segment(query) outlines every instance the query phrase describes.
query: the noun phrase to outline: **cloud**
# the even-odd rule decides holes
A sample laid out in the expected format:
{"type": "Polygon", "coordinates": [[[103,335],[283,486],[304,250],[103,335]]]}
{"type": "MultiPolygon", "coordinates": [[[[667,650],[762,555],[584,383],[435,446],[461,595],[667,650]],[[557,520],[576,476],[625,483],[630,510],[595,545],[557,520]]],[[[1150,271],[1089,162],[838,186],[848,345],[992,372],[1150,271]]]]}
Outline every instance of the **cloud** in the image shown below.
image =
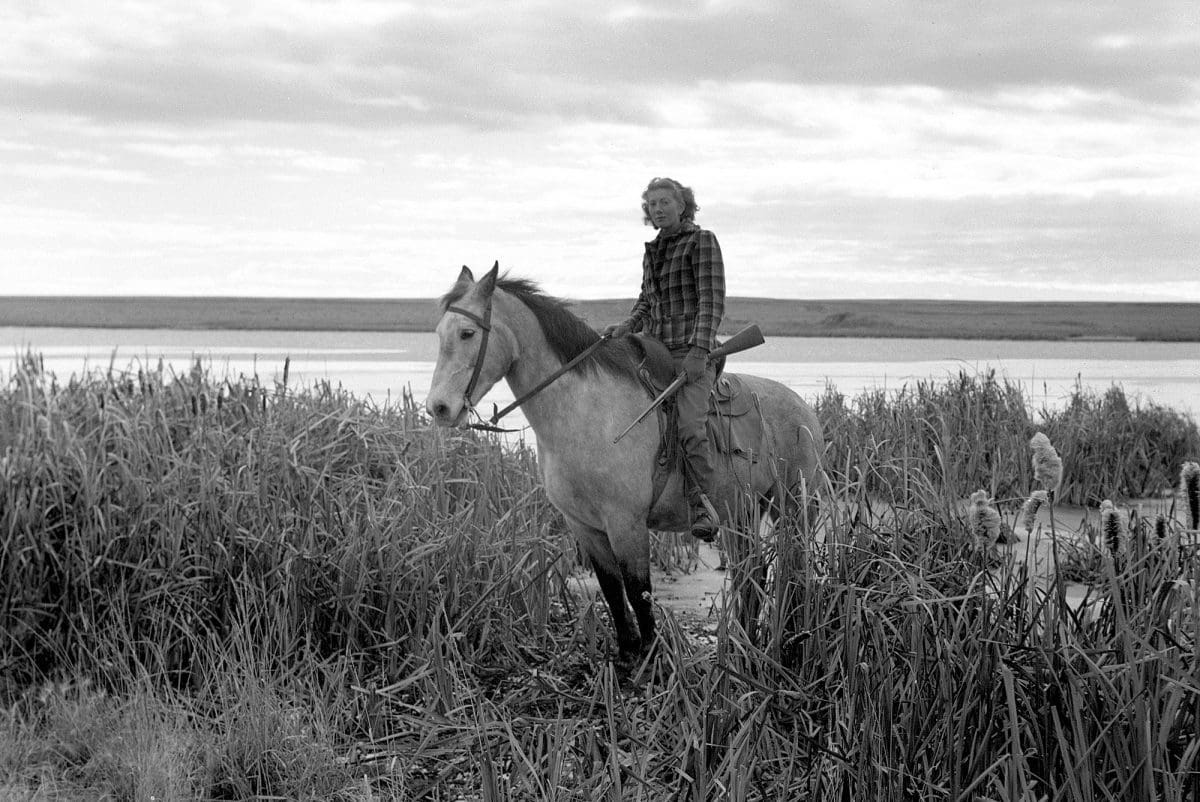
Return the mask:
{"type": "Polygon", "coordinates": [[[1121,287],[1137,284],[1138,293],[1118,300],[1144,299],[1187,300],[1195,298],[1194,254],[1200,252],[1200,199],[1130,197],[1116,194],[1085,199],[1040,198],[896,199],[834,196],[797,199],[789,194],[762,192],[754,204],[736,209],[716,208],[726,228],[718,231],[729,267],[728,281],[734,294],[785,297],[824,297],[832,285],[861,297],[912,296],[988,298],[995,291],[1001,299],[1027,297],[1104,298],[1121,287]],[[739,276],[736,265],[753,265],[755,271],[739,276]],[[771,214],[761,214],[762,205],[771,207],[771,214]]]}
{"type": "Polygon", "coordinates": [[[973,297],[1102,294],[1143,281],[1147,297],[1196,296],[1193,255],[1200,251],[1200,163],[1193,157],[1200,124],[1200,13],[1182,0],[1129,6],[1024,0],[1008,4],[674,0],[580,4],[546,0],[399,3],[350,0],[335,2],[55,3],[19,2],[0,5],[0,180],[8,178],[0,266],[29,288],[47,283],[73,291],[211,291],[292,294],[435,295],[463,262],[484,268],[496,259],[564,296],[591,297],[632,292],[640,275],[639,191],[650,175],[670,175],[696,186],[703,212],[727,249],[733,292],[797,298],[853,293],[973,297]]]}
{"type": "Polygon", "coordinates": [[[1012,87],[1070,88],[1166,106],[1195,103],[1199,78],[1200,15],[1190,3],[1160,1],[1134,6],[1073,2],[965,5],[865,2],[779,3],[568,4],[555,2],[388,4],[374,2],[265,4],[246,11],[241,4],[209,2],[190,7],[126,2],[117,11],[88,4],[0,12],[0,25],[8,29],[0,58],[0,91],[14,108],[79,115],[95,119],[173,121],[177,124],[236,120],[311,121],[332,125],[381,127],[440,124],[520,128],[550,119],[662,124],[664,111],[704,121],[705,108],[665,105],[675,92],[710,82],[731,89],[758,82],[808,86],[933,87],[946,91],[1000,92],[1012,87]]]}
{"type": "Polygon", "coordinates": [[[133,153],[181,162],[186,164],[200,166],[217,164],[226,156],[223,147],[192,143],[131,142],[125,145],[126,149],[133,153]]]}

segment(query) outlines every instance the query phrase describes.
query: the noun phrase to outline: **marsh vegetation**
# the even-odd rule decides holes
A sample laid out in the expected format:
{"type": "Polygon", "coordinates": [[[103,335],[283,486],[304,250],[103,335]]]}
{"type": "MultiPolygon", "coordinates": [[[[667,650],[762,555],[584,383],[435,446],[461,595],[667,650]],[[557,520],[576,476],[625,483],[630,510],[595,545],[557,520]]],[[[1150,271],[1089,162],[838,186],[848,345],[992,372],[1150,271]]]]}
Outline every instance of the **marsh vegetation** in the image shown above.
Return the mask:
{"type": "MultiPolygon", "coordinates": [[[[1082,388],[1064,409],[1034,413],[1018,387],[983,374],[846,399],[831,386],[816,403],[830,441],[818,546],[796,521],[784,520],[730,572],[736,585],[758,561],[774,563],[772,584],[744,589],[762,597],[756,636],[737,615],[722,615],[715,643],[693,637],[688,622],[661,610],[656,659],[631,675],[615,672],[603,602],[574,595],[575,548],[538,486],[535,455],[480,435],[432,429],[410,397],[380,408],[324,383],[304,388],[156,369],[93,372],[60,384],[29,354],[0,390],[0,684],[0,795],[23,798],[635,800],[774,799],[1007,800],[1195,799],[1200,791],[1196,512],[1176,503],[1181,467],[1200,454],[1196,422],[1168,409],[1082,388]],[[1019,575],[998,579],[995,548],[977,546],[963,499],[979,489],[1009,529],[1038,481],[1028,441],[1042,430],[1062,457],[1063,477],[1054,500],[1096,507],[1111,499],[1120,530],[1107,548],[1104,530],[1062,559],[1093,584],[1092,615],[1062,602],[1061,577],[1042,587],[1019,575]],[[1122,501],[1159,496],[1162,518],[1128,519],[1122,501]]],[[[689,544],[663,538],[659,555],[676,555],[689,544]]]]}

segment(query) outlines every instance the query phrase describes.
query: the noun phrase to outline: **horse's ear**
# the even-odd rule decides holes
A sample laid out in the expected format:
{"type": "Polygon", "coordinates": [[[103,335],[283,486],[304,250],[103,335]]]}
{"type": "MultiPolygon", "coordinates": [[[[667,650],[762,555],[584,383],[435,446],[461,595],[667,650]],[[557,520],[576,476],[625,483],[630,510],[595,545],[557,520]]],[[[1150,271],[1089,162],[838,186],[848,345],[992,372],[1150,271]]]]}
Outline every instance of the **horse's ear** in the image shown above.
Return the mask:
{"type": "Polygon", "coordinates": [[[469,282],[474,282],[474,277],[472,271],[464,264],[457,280],[458,283],[469,282]]]}
{"type": "Polygon", "coordinates": [[[498,260],[492,268],[479,282],[480,292],[486,297],[491,295],[494,291],[499,269],[498,260]]]}

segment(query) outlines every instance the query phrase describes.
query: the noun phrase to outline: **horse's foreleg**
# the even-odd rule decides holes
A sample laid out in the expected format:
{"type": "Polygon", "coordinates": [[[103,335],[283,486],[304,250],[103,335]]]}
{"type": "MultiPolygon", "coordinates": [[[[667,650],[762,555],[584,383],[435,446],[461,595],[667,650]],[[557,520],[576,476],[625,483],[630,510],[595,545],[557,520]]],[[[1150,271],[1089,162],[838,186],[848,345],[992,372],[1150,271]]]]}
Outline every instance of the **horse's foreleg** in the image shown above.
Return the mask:
{"type": "Polygon", "coordinates": [[[635,626],[626,604],[625,587],[620,569],[613,565],[602,565],[593,559],[593,566],[599,583],[609,607],[618,643],[618,663],[629,663],[641,652],[641,642],[639,628],[635,626]]]}
{"type": "Polygon", "coordinates": [[[654,642],[656,626],[652,606],[651,584],[648,566],[640,569],[634,568],[622,563],[622,573],[625,590],[634,612],[640,634],[640,647],[639,651],[642,655],[651,648],[654,642]]]}
{"type": "Polygon", "coordinates": [[[640,633],[640,654],[645,654],[652,647],[655,637],[655,622],[652,605],[652,591],[649,563],[649,534],[643,522],[625,522],[621,524],[610,524],[609,538],[623,580],[625,593],[633,610],[640,633]]]}
{"type": "Polygon", "coordinates": [[[640,640],[638,630],[634,625],[626,601],[623,573],[614,554],[606,533],[577,521],[567,520],[583,552],[587,556],[596,575],[602,593],[608,606],[618,644],[620,662],[630,662],[640,650],[640,640]]]}

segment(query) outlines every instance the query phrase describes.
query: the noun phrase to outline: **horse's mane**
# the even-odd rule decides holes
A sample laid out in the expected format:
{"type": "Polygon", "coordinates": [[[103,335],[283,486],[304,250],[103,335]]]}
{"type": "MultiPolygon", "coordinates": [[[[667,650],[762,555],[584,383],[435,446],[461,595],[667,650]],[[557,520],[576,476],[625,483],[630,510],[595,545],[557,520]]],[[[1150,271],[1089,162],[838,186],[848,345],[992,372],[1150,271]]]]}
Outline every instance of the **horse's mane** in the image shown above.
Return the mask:
{"type": "MultiPolygon", "coordinates": [[[[575,357],[599,339],[599,333],[571,311],[568,301],[546,294],[535,282],[525,279],[511,278],[506,274],[497,279],[496,287],[520,300],[535,316],[553,353],[565,363],[575,357]]],[[[597,369],[617,377],[637,381],[637,364],[640,357],[633,346],[623,340],[613,340],[600,347],[578,367],[597,369]]],[[[462,285],[456,285],[441,300],[442,310],[461,299],[467,289],[462,285]]]]}

